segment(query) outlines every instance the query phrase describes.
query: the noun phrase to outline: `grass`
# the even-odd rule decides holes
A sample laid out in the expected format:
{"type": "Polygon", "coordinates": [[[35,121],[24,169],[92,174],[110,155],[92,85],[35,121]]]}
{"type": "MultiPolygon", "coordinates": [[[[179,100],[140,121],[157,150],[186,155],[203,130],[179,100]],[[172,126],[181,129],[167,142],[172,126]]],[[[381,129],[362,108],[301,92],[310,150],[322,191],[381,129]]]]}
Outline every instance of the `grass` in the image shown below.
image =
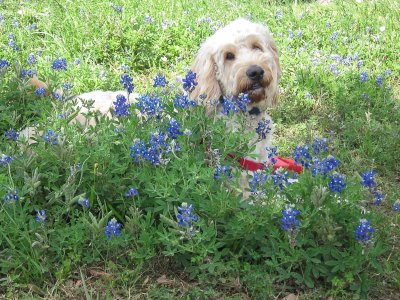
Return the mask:
{"type": "MultiPolygon", "coordinates": [[[[0,293],[6,298],[130,298],[170,299],[177,298],[278,299],[291,292],[300,293],[302,299],[318,299],[332,295],[337,299],[398,299],[400,283],[399,256],[399,214],[392,210],[393,203],[400,198],[400,101],[399,31],[400,5],[395,1],[366,2],[337,1],[324,5],[306,1],[158,1],[119,0],[113,4],[122,6],[122,13],[108,1],[4,1],[0,6],[0,59],[5,58],[13,64],[1,79],[0,102],[0,133],[12,128],[21,129],[31,124],[62,130],[70,145],[53,149],[40,142],[30,151],[22,150],[3,138],[0,152],[17,156],[11,168],[0,168],[0,198],[12,187],[19,190],[22,204],[11,207],[3,203],[0,210],[2,236],[0,246],[0,293]],[[139,121],[121,122],[129,132],[119,140],[109,131],[117,124],[103,119],[87,133],[56,118],[58,107],[47,98],[35,97],[26,80],[15,76],[14,64],[19,61],[26,70],[28,54],[35,53],[38,77],[55,89],[65,81],[73,85],[73,93],[77,94],[97,89],[120,90],[119,78],[125,69],[134,79],[136,93],[152,91],[153,77],[160,72],[172,83],[178,84],[177,77],[186,73],[202,41],[220,27],[238,17],[246,17],[267,24],[277,43],[283,72],[279,106],[269,110],[277,127],[274,141],[281,155],[291,157],[295,146],[310,143],[316,137],[331,136],[334,141],[330,149],[341,162],[340,171],[355,184],[359,173],[374,169],[385,198],[380,206],[368,205],[368,195],[355,188],[340,197],[329,196],[331,200],[350,200],[352,206],[340,209],[330,203],[320,212],[306,202],[317,191],[311,178],[304,178],[304,189],[294,187],[285,196],[310,218],[302,218],[302,232],[296,250],[291,251],[285,235],[271,228],[276,225],[283,203],[273,195],[282,195],[277,190],[269,196],[274,200],[269,209],[243,209],[223,186],[212,183],[213,170],[203,163],[205,149],[193,144],[206,127],[213,132],[216,146],[225,152],[244,153],[246,149],[235,147],[241,140],[240,136],[225,136],[222,123],[209,128],[200,111],[179,120],[193,131],[193,139],[182,140],[184,151],[179,156],[182,162],[171,162],[170,168],[133,168],[128,150],[134,138],[147,139],[149,130],[155,130],[156,124],[145,128],[139,121]],[[195,204],[195,212],[201,216],[201,234],[189,243],[182,243],[174,232],[174,207],[187,200],[195,204]],[[361,248],[352,240],[356,215],[371,217],[377,230],[375,245],[364,259],[356,255],[361,248]],[[102,231],[112,215],[125,224],[123,237],[106,240],[102,231]],[[132,183],[139,189],[139,198],[130,203],[121,196],[132,183]],[[71,204],[82,194],[90,199],[91,209],[85,212],[71,204]],[[45,207],[50,224],[42,227],[34,222],[36,211],[45,207]],[[68,70],[60,72],[51,69],[52,60],[59,57],[67,58],[68,70]],[[337,261],[350,266],[338,271],[328,261],[337,261]],[[70,167],[78,162],[83,164],[82,170],[71,175],[70,167]],[[319,268],[318,259],[328,264],[329,272],[319,268]],[[10,32],[19,51],[10,48],[10,32]],[[360,83],[361,72],[367,72],[368,80],[360,83]],[[381,74],[384,78],[382,86],[375,81],[381,74]],[[309,264],[308,254],[314,259],[314,264],[309,264]],[[334,240],[324,240],[331,233],[334,240]],[[81,64],[73,64],[78,57],[81,64]]],[[[322,178],[315,186],[325,182],[322,178]]]]}

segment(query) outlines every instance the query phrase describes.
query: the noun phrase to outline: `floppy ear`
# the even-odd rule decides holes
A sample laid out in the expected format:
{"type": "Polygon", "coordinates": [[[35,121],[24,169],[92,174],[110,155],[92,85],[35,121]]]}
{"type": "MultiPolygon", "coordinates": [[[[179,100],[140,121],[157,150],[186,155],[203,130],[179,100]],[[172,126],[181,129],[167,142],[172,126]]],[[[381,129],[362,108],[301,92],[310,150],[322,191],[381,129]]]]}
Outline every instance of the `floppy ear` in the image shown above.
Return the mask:
{"type": "Polygon", "coordinates": [[[276,70],[276,74],[273,79],[274,85],[270,87],[274,89],[271,101],[271,105],[274,106],[278,103],[279,93],[278,84],[281,77],[282,72],[280,66],[278,53],[277,46],[271,36],[267,42],[269,46],[270,47],[276,70]]]}
{"type": "Polygon", "coordinates": [[[277,79],[279,80],[281,76],[282,72],[281,71],[279,60],[278,52],[277,47],[273,39],[272,38],[269,42],[270,47],[272,51],[274,61],[277,68],[277,73],[278,77],[277,79]]]}
{"type": "Polygon", "coordinates": [[[191,93],[191,97],[195,99],[199,99],[201,95],[206,95],[206,98],[202,102],[205,106],[211,107],[212,101],[220,98],[221,94],[221,89],[218,82],[216,78],[216,69],[215,62],[210,52],[206,47],[202,47],[199,52],[192,67],[192,72],[196,73],[196,77],[198,84],[195,89],[191,93]]]}

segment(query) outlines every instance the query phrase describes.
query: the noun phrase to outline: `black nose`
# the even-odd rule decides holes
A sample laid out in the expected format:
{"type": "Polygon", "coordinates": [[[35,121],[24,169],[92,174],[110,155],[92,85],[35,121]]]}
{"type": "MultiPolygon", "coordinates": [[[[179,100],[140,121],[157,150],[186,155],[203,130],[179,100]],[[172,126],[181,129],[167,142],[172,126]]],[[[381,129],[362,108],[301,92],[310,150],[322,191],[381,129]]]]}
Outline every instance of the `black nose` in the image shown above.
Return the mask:
{"type": "Polygon", "coordinates": [[[260,66],[256,65],[252,65],[247,69],[246,74],[248,77],[250,79],[254,81],[259,81],[263,78],[264,72],[264,71],[260,66]]]}

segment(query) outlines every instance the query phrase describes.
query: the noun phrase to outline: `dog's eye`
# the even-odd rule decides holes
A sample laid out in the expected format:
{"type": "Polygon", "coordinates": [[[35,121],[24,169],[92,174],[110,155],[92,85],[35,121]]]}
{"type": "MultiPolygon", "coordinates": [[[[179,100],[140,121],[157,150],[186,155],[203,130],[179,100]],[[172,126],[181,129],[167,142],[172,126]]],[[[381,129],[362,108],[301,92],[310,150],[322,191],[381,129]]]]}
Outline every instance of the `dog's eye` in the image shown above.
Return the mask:
{"type": "Polygon", "coordinates": [[[235,59],[235,55],[231,52],[227,52],[225,58],[226,56],[226,60],[234,60],[235,59]]]}
{"type": "Polygon", "coordinates": [[[255,50],[263,51],[262,47],[256,44],[252,46],[252,49],[255,50]]]}

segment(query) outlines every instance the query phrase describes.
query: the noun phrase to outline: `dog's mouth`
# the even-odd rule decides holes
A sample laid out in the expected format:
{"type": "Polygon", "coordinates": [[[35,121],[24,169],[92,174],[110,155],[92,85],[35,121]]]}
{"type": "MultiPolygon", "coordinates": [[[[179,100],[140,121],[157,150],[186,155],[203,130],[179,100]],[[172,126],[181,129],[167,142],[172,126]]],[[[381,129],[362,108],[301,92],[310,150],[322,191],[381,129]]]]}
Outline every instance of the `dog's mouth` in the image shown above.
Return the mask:
{"type": "Polygon", "coordinates": [[[242,92],[248,94],[251,103],[255,103],[259,102],[264,99],[265,95],[265,90],[263,86],[260,82],[257,82],[253,83],[246,89],[242,92]]]}

